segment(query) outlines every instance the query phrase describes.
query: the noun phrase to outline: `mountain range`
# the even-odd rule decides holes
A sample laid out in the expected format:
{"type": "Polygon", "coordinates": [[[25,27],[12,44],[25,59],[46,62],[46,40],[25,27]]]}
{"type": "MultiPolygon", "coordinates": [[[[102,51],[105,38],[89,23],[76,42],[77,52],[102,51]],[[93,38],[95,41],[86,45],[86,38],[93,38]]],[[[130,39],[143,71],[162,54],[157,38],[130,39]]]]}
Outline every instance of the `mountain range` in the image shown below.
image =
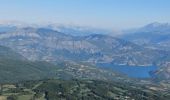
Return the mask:
{"type": "Polygon", "coordinates": [[[170,39],[170,24],[168,23],[162,23],[154,22],[156,23],[152,23],[137,29],[126,32],[127,33],[119,37],[132,42],[142,46],[154,49],[169,50],[170,50],[170,45],[169,47],[170,39]]]}
{"type": "Polygon", "coordinates": [[[58,60],[70,60],[83,62],[100,63],[104,62],[105,63],[111,63],[121,65],[136,65],[143,66],[157,64],[159,65],[161,60],[169,60],[168,52],[163,51],[159,50],[155,50],[144,48],[133,43],[107,35],[95,34],[90,35],[86,36],[74,36],[65,34],[51,29],[45,28],[37,28],[27,27],[25,28],[18,28],[14,30],[6,32],[1,32],[0,37],[0,45],[6,46],[11,48],[22,55],[26,58],[33,61],[36,60],[41,60],[45,61],[54,62],[58,60]]]}
{"type": "MultiPolygon", "coordinates": [[[[63,31],[46,27],[35,27],[29,26],[25,27],[19,27],[10,25],[6,26],[2,25],[0,28],[0,45],[5,46],[11,48],[15,52],[19,53],[24,58],[30,61],[45,61],[56,65],[60,62],[67,62],[88,63],[96,66],[99,64],[110,64],[116,66],[116,65],[133,66],[145,67],[152,66],[157,66],[161,69],[165,69],[168,68],[164,65],[170,61],[170,55],[169,51],[168,46],[165,46],[169,39],[168,38],[169,34],[168,32],[169,28],[169,24],[163,24],[153,23],[143,27],[127,33],[119,37],[113,37],[109,35],[105,34],[90,34],[90,30],[88,35],[78,35],[68,34],[70,30],[63,30],[69,28],[62,28],[63,31]],[[160,50],[160,46],[163,46],[160,50]],[[67,34],[62,32],[67,32],[67,34]]],[[[162,72],[166,71],[157,71],[151,73],[157,75],[162,76],[162,72]]],[[[79,33],[79,29],[76,31],[76,28],[73,30],[79,33]]],[[[169,78],[169,76],[165,78],[169,78]]]]}

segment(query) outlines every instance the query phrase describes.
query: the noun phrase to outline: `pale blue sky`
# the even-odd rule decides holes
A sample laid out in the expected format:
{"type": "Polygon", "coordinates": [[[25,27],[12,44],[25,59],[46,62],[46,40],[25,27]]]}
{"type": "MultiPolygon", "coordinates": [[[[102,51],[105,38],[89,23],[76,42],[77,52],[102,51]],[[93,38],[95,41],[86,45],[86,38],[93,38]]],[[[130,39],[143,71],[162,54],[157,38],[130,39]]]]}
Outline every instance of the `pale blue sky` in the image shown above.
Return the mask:
{"type": "Polygon", "coordinates": [[[55,22],[57,23],[72,24],[90,26],[106,28],[118,29],[122,29],[127,28],[136,27],[153,22],[170,22],[170,0],[0,0],[0,21],[3,20],[14,20],[32,23],[55,22]]]}

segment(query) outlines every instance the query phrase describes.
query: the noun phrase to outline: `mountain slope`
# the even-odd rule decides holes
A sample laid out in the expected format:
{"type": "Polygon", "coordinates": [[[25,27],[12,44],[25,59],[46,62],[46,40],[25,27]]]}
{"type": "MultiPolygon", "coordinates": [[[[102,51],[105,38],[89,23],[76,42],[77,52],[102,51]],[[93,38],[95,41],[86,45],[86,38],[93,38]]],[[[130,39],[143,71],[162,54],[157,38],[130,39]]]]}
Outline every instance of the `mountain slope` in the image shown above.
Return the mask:
{"type": "Polygon", "coordinates": [[[43,79],[48,77],[54,77],[57,69],[57,67],[51,64],[44,62],[32,62],[27,60],[22,56],[20,54],[16,53],[12,50],[11,49],[6,47],[0,46],[0,78],[0,82],[13,82],[25,80],[30,80],[43,79]]]}
{"type": "Polygon", "coordinates": [[[11,48],[25,57],[30,60],[34,61],[39,60],[44,61],[55,62],[59,60],[65,61],[69,60],[70,61],[78,61],[82,62],[99,63],[111,63],[119,65],[138,65],[140,66],[157,64],[161,63],[161,60],[169,60],[167,53],[168,52],[157,51],[146,49],[132,43],[106,35],[101,35],[97,34],[86,36],[73,36],[64,34],[57,31],[45,28],[37,28],[27,27],[25,28],[19,28],[16,30],[11,32],[1,33],[0,36],[0,44],[11,48]]]}
{"type": "Polygon", "coordinates": [[[158,70],[152,73],[155,77],[154,78],[155,81],[163,81],[170,82],[170,63],[166,63],[160,66],[162,67],[158,70]]]}
{"type": "Polygon", "coordinates": [[[15,52],[9,48],[8,47],[0,46],[0,59],[16,59],[25,60],[25,58],[21,55],[15,52]]]}
{"type": "Polygon", "coordinates": [[[56,76],[55,73],[57,69],[54,65],[48,64],[44,62],[33,62],[17,60],[8,60],[6,59],[2,60],[1,58],[0,63],[0,82],[14,82],[26,80],[35,80],[48,78],[52,78],[56,76]]]}
{"type": "Polygon", "coordinates": [[[149,24],[145,26],[135,30],[135,31],[128,32],[120,37],[122,38],[137,44],[150,48],[165,50],[170,50],[170,45],[169,47],[170,41],[170,24],[166,23],[153,23],[149,24]]]}
{"type": "Polygon", "coordinates": [[[126,77],[112,71],[110,71],[98,68],[92,65],[83,63],[68,62],[64,62],[58,61],[56,65],[47,62],[41,61],[29,61],[25,59],[21,56],[9,48],[1,46],[0,49],[0,57],[1,55],[0,62],[0,83],[3,82],[15,82],[27,80],[31,80],[50,79],[56,78],[63,79],[74,79],[72,78],[81,79],[90,79],[109,80],[122,80],[126,77]]]}

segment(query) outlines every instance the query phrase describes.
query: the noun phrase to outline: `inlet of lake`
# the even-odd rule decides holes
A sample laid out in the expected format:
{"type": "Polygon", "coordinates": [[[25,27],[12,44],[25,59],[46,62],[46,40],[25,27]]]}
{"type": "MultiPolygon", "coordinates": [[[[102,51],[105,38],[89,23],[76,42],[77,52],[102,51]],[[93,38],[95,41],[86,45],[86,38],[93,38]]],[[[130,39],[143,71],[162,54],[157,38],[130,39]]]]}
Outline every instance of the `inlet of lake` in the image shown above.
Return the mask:
{"type": "Polygon", "coordinates": [[[101,64],[97,64],[97,66],[105,69],[112,69],[114,71],[125,74],[126,75],[133,78],[150,78],[151,76],[151,74],[150,73],[157,70],[159,68],[156,66],[134,66],[120,65],[116,65],[105,63],[99,63],[101,64]]]}

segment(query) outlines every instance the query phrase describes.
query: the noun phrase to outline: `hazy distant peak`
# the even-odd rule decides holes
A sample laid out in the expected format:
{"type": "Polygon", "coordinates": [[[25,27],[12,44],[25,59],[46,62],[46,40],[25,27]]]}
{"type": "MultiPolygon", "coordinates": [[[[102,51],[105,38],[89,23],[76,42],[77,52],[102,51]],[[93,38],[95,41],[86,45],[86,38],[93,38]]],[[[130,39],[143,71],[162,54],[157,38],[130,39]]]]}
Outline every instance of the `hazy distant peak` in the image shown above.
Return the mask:
{"type": "Polygon", "coordinates": [[[164,23],[155,22],[151,23],[143,27],[155,28],[160,27],[164,27],[162,26],[166,27],[164,26],[168,27],[166,26],[170,27],[169,23],[164,23]]]}
{"type": "Polygon", "coordinates": [[[168,23],[164,23],[154,22],[149,24],[148,24],[140,28],[136,29],[132,31],[130,31],[131,33],[134,32],[132,33],[136,32],[138,33],[141,32],[139,33],[146,32],[157,34],[167,34],[168,33],[169,35],[170,29],[170,24],[168,23]]]}

